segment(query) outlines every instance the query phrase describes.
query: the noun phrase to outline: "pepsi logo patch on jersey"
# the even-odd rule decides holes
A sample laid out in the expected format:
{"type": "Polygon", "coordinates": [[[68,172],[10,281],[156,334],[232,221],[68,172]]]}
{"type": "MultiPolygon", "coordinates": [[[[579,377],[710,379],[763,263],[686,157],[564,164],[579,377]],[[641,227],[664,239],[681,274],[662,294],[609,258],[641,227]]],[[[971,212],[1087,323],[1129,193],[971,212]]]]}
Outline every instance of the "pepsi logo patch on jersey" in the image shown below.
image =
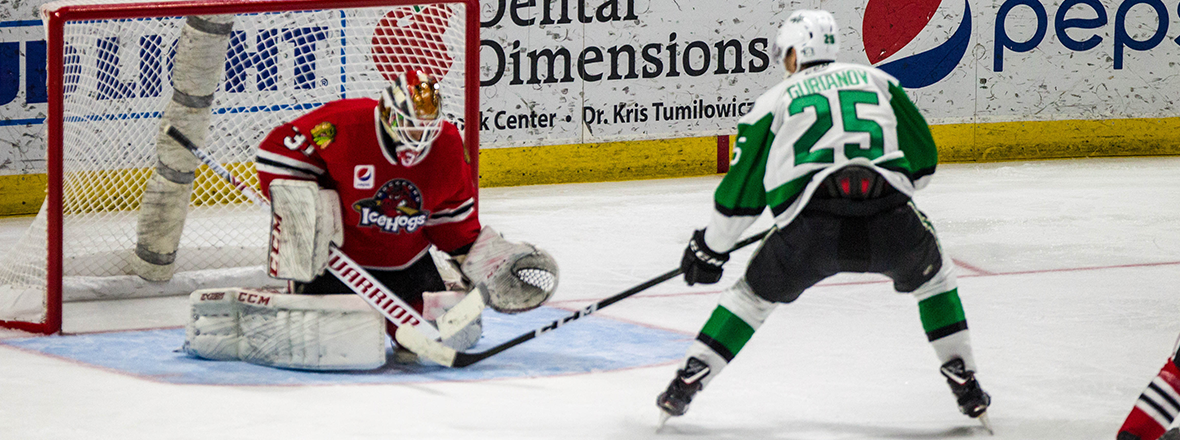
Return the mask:
{"type": "Polygon", "coordinates": [[[313,142],[322,149],[327,148],[332,142],[336,134],[336,129],[334,125],[326,121],[318,124],[312,128],[311,133],[313,142]]]}
{"type": "Polygon", "coordinates": [[[385,183],[372,198],[361,200],[353,204],[353,209],[360,213],[360,227],[376,227],[387,233],[414,232],[424,225],[429,216],[429,212],[422,209],[423,203],[421,192],[411,181],[403,179],[395,179],[385,183]]]}
{"type": "Polygon", "coordinates": [[[375,170],[374,165],[357,165],[354,169],[354,178],[353,187],[356,189],[371,189],[374,187],[375,175],[375,170]]]}

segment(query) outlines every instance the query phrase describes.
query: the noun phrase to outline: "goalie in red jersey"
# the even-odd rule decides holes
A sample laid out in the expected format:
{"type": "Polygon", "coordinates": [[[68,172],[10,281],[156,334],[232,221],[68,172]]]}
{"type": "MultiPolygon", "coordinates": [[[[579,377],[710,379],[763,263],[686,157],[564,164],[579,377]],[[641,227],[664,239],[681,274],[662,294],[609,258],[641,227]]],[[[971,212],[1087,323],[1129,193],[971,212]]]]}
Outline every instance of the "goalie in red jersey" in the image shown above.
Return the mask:
{"type": "MultiPolygon", "coordinates": [[[[337,247],[431,321],[466,294],[467,286],[450,291],[428,249],[432,246],[450,255],[462,278],[475,278],[470,267],[504,255],[491,255],[482,249],[491,249],[544,254],[556,278],[556,265],[549,256],[531,245],[507,242],[490,228],[481,228],[475,201],[477,188],[470,162],[457,126],[441,117],[443,102],[436,77],[418,70],[399,74],[376,100],[367,98],[335,100],[273,130],[262,143],[256,162],[262,192],[271,198],[273,216],[269,264],[272,277],[290,280],[290,294],[346,294],[352,290],[326,270],[328,245],[337,247]],[[311,237],[313,252],[299,250],[310,240],[299,241],[291,237],[311,237]]],[[[554,292],[521,287],[509,292],[491,292],[490,305],[497,310],[518,311],[538,306],[554,292]],[[512,297],[515,303],[495,299],[512,297]]],[[[478,318],[444,343],[463,350],[476,343],[482,330],[478,318]]],[[[390,336],[397,327],[387,322],[390,336]]]]}

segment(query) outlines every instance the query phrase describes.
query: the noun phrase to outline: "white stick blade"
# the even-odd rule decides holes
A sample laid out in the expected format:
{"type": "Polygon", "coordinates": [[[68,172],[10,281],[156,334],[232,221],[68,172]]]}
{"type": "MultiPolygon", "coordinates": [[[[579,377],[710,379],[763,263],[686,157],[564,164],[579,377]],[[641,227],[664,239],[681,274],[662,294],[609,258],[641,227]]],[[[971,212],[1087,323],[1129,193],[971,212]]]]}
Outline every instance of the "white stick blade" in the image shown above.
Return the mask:
{"type": "Polygon", "coordinates": [[[445,346],[438,342],[429,339],[414,327],[408,325],[398,326],[395,336],[395,339],[398,344],[411,351],[423,357],[441,365],[448,367],[452,367],[457,353],[455,350],[445,346]]]}

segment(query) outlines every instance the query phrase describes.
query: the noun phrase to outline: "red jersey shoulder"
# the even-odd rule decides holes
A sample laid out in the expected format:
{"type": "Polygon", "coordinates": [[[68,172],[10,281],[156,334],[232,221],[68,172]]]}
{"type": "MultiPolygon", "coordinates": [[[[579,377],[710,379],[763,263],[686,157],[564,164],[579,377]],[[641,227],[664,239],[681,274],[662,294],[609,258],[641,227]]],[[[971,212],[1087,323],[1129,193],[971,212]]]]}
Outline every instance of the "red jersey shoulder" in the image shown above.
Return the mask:
{"type": "Polygon", "coordinates": [[[377,104],[376,100],[368,98],[353,98],[351,99],[343,99],[329,102],[296,119],[296,121],[309,121],[317,119],[328,119],[355,120],[358,115],[365,112],[368,116],[367,120],[372,121],[372,112],[377,104]]]}
{"type": "Polygon", "coordinates": [[[460,133],[457,127],[449,121],[442,122],[442,130],[439,136],[431,147],[431,155],[437,155],[446,162],[457,161],[471,162],[466,156],[465,149],[460,133]]]}
{"type": "Polygon", "coordinates": [[[376,100],[364,98],[331,101],[308,113],[303,115],[286,125],[296,136],[300,137],[308,155],[316,149],[322,150],[326,149],[339,139],[352,137],[359,133],[372,133],[376,123],[374,118],[373,111],[377,104],[376,100]]]}
{"type": "Polygon", "coordinates": [[[361,126],[371,131],[375,123],[373,111],[377,104],[376,100],[365,98],[339,100],[330,102],[296,119],[292,124],[306,130],[310,131],[326,122],[338,128],[347,127],[350,131],[356,126],[361,126]]]}

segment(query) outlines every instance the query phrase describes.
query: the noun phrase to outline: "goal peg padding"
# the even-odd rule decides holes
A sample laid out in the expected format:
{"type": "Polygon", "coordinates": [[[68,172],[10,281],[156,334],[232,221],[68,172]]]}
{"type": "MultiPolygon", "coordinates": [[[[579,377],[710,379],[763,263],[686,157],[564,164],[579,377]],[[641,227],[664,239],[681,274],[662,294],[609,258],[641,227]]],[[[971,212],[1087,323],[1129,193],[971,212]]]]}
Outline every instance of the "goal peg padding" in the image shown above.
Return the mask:
{"type": "Polygon", "coordinates": [[[177,44],[172,79],[174,87],[172,98],[164,110],[156,145],[158,162],[155,171],[147,183],[138,217],[136,258],[132,260],[132,267],[136,274],[148,281],[166,281],[172,278],[175,261],[191,195],[195,172],[200,162],[194,155],[166,134],[163,127],[175,126],[187,135],[199,146],[204,146],[209,127],[214,94],[223,70],[234,17],[230,15],[188,17],[177,44]]]}

